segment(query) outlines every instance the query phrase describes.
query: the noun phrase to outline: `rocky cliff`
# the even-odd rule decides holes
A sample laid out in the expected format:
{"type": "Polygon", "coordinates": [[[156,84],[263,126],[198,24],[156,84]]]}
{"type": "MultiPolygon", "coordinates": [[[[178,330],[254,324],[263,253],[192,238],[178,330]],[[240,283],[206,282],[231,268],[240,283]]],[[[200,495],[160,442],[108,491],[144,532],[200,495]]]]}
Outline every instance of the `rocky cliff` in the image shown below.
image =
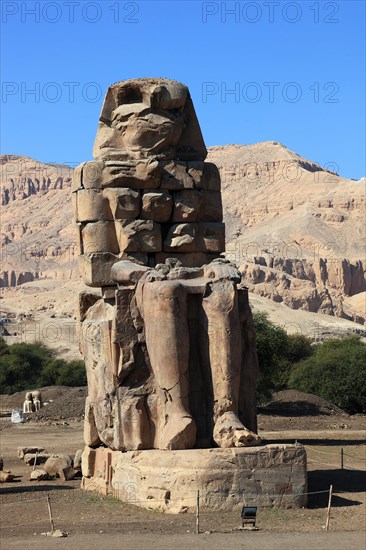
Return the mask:
{"type": "Polygon", "coordinates": [[[362,309],[350,306],[344,299],[348,296],[352,296],[364,292],[366,288],[366,274],[364,264],[360,261],[352,263],[348,260],[342,259],[329,261],[322,259],[315,261],[267,257],[254,257],[251,262],[246,262],[239,267],[245,283],[250,291],[295,309],[301,309],[313,312],[318,312],[347,319],[363,324],[366,318],[362,309]]]}

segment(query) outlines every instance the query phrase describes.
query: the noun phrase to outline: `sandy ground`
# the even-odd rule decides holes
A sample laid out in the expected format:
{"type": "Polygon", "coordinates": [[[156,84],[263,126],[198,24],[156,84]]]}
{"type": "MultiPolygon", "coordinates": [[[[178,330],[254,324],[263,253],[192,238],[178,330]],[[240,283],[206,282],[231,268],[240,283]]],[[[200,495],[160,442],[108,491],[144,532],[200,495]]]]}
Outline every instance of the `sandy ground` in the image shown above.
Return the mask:
{"type": "Polygon", "coordinates": [[[254,548],[271,549],[279,547],[286,549],[365,549],[364,531],[366,514],[365,478],[366,474],[365,430],[289,431],[265,432],[260,433],[266,442],[298,440],[305,444],[308,454],[309,490],[309,505],[308,509],[294,510],[259,509],[257,524],[260,530],[256,532],[242,532],[237,530],[240,524],[240,512],[205,512],[201,514],[201,535],[195,535],[195,517],[193,513],[170,515],[142,509],[116,500],[80,490],[80,481],[62,482],[58,480],[33,484],[28,481],[31,468],[15,456],[18,445],[43,445],[51,452],[67,452],[71,454],[83,446],[82,422],[76,421],[43,424],[32,422],[21,425],[11,425],[7,418],[0,421],[1,454],[4,459],[4,468],[21,477],[17,483],[5,484],[0,488],[1,500],[1,550],[69,548],[75,550],[107,548],[126,549],[220,549],[226,548],[239,549],[254,548]],[[50,529],[46,498],[50,493],[55,526],[68,533],[68,538],[54,539],[40,535],[50,529]],[[335,491],[329,533],[324,531],[329,486],[332,482],[335,491]],[[340,448],[344,449],[344,470],[340,468],[340,448]]]}

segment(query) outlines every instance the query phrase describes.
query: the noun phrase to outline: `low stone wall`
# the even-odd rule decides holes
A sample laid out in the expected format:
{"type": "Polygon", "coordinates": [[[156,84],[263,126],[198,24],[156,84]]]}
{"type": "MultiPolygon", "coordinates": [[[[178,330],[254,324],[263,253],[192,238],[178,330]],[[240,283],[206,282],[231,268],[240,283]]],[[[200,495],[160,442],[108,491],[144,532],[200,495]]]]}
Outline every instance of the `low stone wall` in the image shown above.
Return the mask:
{"type": "Polygon", "coordinates": [[[172,513],[176,513],[195,509],[197,490],[199,490],[202,509],[211,510],[235,510],[246,504],[264,507],[299,508],[307,506],[307,478],[306,451],[302,445],[273,444],[258,447],[223,449],[223,448],[174,451],[150,450],[123,452],[100,448],[94,449],[87,447],[83,454],[83,487],[88,490],[95,490],[104,494],[110,493],[121,500],[139,506],[172,513]]]}

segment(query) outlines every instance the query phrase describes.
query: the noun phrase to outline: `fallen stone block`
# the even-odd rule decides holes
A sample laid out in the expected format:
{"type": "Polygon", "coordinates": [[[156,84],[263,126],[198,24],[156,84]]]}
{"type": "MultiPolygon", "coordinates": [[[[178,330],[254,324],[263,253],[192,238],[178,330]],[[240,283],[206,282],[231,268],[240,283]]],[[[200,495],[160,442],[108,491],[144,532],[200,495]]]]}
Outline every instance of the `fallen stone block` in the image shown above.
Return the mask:
{"type": "Polygon", "coordinates": [[[50,475],[59,475],[59,472],[65,468],[72,467],[74,463],[70,455],[64,454],[54,454],[49,457],[45,463],[44,466],[45,471],[50,475]]]}
{"type": "Polygon", "coordinates": [[[47,472],[43,469],[38,469],[33,471],[32,470],[30,477],[30,481],[41,481],[50,479],[50,478],[47,472]]]}
{"type": "Polygon", "coordinates": [[[0,471],[0,483],[2,483],[13,482],[16,476],[10,473],[11,472],[0,471]]]}
{"type": "Polygon", "coordinates": [[[45,452],[47,450],[43,447],[39,446],[35,446],[31,447],[18,447],[17,450],[17,455],[18,457],[23,459],[26,454],[35,454],[36,452],[41,453],[45,452]]]}
{"type": "Polygon", "coordinates": [[[56,529],[56,530],[48,532],[42,532],[41,535],[46,536],[57,538],[63,538],[68,536],[68,533],[64,532],[59,529],[56,529]]]}
{"type": "Polygon", "coordinates": [[[33,466],[35,462],[36,465],[44,464],[51,455],[52,454],[40,453],[39,454],[33,453],[28,453],[24,455],[24,462],[29,465],[33,466]]]}
{"type": "Polygon", "coordinates": [[[58,474],[61,480],[64,481],[69,481],[73,479],[75,479],[74,478],[78,472],[73,467],[69,466],[60,470],[59,470],[58,474]]]}
{"type": "Polygon", "coordinates": [[[75,470],[81,470],[82,462],[82,457],[83,449],[80,449],[76,451],[73,462],[73,466],[75,470]]]}

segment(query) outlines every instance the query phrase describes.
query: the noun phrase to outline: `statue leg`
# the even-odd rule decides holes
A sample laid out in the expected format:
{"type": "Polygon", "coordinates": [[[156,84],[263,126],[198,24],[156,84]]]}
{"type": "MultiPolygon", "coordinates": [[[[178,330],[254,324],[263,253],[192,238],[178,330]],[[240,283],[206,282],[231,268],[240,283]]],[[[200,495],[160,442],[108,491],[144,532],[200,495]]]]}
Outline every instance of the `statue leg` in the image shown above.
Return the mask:
{"type": "Polygon", "coordinates": [[[214,398],[214,426],[213,437],[215,442],[221,447],[233,447],[257,445],[261,442],[259,436],[249,430],[240,422],[238,414],[241,362],[241,332],[236,285],[229,281],[211,282],[209,294],[203,298],[203,310],[209,338],[209,353],[212,377],[214,398]]]}
{"type": "Polygon", "coordinates": [[[187,312],[187,298],[185,288],[177,281],[157,281],[143,283],[142,293],[137,292],[138,305],[144,320],[146,342],[152,369],[157,383],[161,391],[162,402],[162,410],[160,414],[159,441],[159,448],[166,449],[185,449],[194,447],[196,439],[196,425],[189,411],[189,336],[187,312]]]}

